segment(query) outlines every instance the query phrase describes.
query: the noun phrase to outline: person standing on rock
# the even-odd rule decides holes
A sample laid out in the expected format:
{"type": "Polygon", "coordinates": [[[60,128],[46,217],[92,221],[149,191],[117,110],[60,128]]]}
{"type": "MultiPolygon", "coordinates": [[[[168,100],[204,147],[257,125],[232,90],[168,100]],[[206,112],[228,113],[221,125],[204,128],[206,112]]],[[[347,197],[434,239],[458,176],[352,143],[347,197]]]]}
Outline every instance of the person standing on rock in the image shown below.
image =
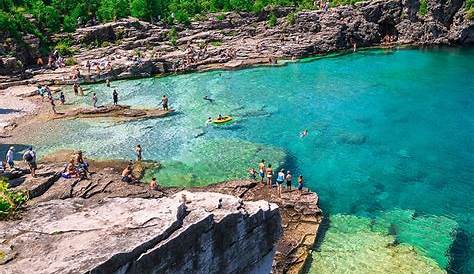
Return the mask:
{"type": "Polygon", "coordinates": [[[93,103],[93,107],[96,108],[97,108],[97,103],[98,99],[96,95],[96,93],[93,93],[92,101],[93,103]]]}
{"type": "Polygon", "coordinates": [[[282,169],[278,172],[276,181],[277,183],[277,188],[279,197],[281,197],[282,189],[283,182],[285,181],[285,174],[283,169],[282,169]]]}
{"type": "Polygon", "coordinates": [[[137,161],[141,161],[142,159],[142,149],[140,144],[137,144],[136,148],[135,149],[135,150],[137,161]]]}
{"type": "Polygon", "coordinates": [[[167,111],[169,110],[168,105],[168,99],[166,95],[163,95],[161,102],[162,102],[162,106],[163,110],[167,111]]]}
{"type": "Polygon", "coordinates": [[[33,150],[32,147],[29,147],[27,151],[23,154],[23,159],[27,164],[30,170],[30,172],[33,178],[36,177],[35,173],[37,168],[36,159],[36,154],[33,150]]]}
{"type": "Polygon", "coordinates": [[[304,184],[303,176],[301,175],[299,175],[297,181],[298,179],[298,190],[301,192],[303,190],[304,184]]]}
{"type": "Polygon", "coordinates": [[[116,90],[114,89],[112,96],[113,94],[113,104],[116,105],[118,104],[118,94],[116,90]]]}
{"type": "Polygon", "coordinates": [[[111,83],[108,77],[106,80],[106,86],[110,88],[111,87],[111,83]]]}
{"type": "Polygon", "coordinates": [[[261,184],[264,184],[265,172],[266,174],[265,169],[265,160],[262,159],[258,166],[259,174],[261,180],[260,181],[261,184]]]}
{"type": "Polygon", "coordinates": [[[87,60],[86,65],[87,70],[88,74],[89,78],[90,77],[91,71],[91,64],[89,60],[87,60]]]}
{"type": "Polygon", "coordinates": [[[291,190],[292,186],[292,175],[290,171],[288,169],[287,174],[285,178],[286,182],[286,185],[289,190],[291,190]]]}
{"type": "Polygon", "coordinates": [[[10,169],[14,169],[14,152],[15,148],[12,146],[10,146],[9,150],[7,152],[6,157],[6,161],[8,164],[10,169]]]}
{"type": "Polygon", "coordinates": [[[269,188],[271,189],[272,185],[272,181],[273,173],[272,165],[270,164],[268,164],[268,166],[266,170],[267,182],[269,188]]]}

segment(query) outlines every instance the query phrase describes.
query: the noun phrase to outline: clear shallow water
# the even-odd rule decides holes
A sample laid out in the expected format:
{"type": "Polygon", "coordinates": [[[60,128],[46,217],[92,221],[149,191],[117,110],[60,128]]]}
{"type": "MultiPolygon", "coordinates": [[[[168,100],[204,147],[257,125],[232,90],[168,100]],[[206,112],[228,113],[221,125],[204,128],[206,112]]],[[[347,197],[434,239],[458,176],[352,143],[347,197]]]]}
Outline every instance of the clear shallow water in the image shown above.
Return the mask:
{"type": "MultiPolygon", "coordinates": [[[[119,90],[121,103],[142,107],[156,107],[165,93],[178,113],[165,119],[116,124],[109,121],[63,121],[61,127],[69,129],[30,139],[44,153],[63,148],[81,148],[94,157],[133,158],[133,146],[138,143],[143,145],[145,158],[162,161],[164,168],[155,173],[163,185],[200,185],[245,176],[247,168],[262,158],[275,165],[291,169],[294,174],[304,174],[308,187],[320,194],[322,207],[329,215],[325,239],[313,254],[313,266],[310,271],[315,273],[354,272],[362,273],[385,272],[391,269],[398,273],[416,271],[423,273],[444,269],[460,273],[474,273],[473,227],[474,135],[474,49],[455,50],[405,50],[395,51],[377,50],[308,62],[297,63],[278,68],[263,67],[236,71],[212,72],[118,82],[112,84],[119,90]],[[235,123],[218,127],[204,125],[208,116],[216,116],[221,113],[235,116],[235,123]],[[299,132],[306,128],[310,131],[308,137],[300,138],[299,132]],[[212,104],[202,99],[205,94],[216,100],[212,104]],[[378,252],[360,252],[361,248],[378,252]]],[[[103,102],[110,103],[112,90],[102,85],[91,86],[103,102]]],[[[75,100],[76,104],[91,104],[88,98],[75,100]]]]}

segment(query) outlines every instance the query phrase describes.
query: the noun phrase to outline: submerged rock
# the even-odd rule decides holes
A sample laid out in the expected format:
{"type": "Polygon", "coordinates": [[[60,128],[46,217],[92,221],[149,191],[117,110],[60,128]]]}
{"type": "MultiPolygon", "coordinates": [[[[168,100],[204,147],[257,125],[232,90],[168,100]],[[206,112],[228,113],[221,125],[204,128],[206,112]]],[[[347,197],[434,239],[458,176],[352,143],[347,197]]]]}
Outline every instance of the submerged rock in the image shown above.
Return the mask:
{"type": "Polygon", "coordinates": [[[394,236],[388,234],[388,230],[380,230],[373,226],[373,219],[349,215],[337,214],[330,217],[328,230],[324,234],[324,244],[316,248],[312,255],[313,261],[310,273],[341,273],[337,270],[346,269],[350,265],[350,272],[355,273],[445,273],[447,272],[441,268],[431,259],[419,254],[413,247],[406,244],[398,244],[394,236]]]}
{"type": "Polygon", "coordinates": [[[367,140],[367,139],[366,135],[354,133],[356,134],[341,134],[338,138],[339,142],[347,144],[356,145],[360,145],[364,144],[367,140]]]}

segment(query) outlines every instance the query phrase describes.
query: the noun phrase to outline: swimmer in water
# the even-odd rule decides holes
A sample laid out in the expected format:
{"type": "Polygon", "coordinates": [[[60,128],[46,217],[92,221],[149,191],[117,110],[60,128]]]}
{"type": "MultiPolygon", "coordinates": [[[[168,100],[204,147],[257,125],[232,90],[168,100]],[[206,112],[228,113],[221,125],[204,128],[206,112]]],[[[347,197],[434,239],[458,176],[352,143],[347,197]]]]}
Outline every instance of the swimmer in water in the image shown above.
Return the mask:
{"type": "Polygon", "coordinates": [[[308,130],[306,129],[304,130],[300,133],[300,137],[302,138],[307,136],[308,134],[308,130]]]}
{"type": "Polygon", "coordinates": [[[208,97],[207,95],[203,97],[203,99],[212,103],[214,102],[214,100],[210,98],[209,99],[209,95],[208,97]]]}
{"type": "Polygon", "coordinates": [[[206,124],[208,124],[212,123],[212,117],[208,117],[207,122],[206,120],[206,124]]]}

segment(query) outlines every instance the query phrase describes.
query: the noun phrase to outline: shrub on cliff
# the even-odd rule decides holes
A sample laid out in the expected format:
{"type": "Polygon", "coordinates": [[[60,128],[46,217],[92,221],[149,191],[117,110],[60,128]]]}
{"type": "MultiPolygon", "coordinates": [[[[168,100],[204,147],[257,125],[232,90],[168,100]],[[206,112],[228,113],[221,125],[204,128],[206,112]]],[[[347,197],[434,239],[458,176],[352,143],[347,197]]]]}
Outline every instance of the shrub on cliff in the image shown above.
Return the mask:
{"type": "Polygon", "coordinates": [[[8,183],[6,179],[0,176],[0,219],[5,219],[16,211],[23,203],[27,201],[27,196],[25,193],[18,191],[14,191],[8,188],[9,187],[8,183]]]}
{"type": "Polygon", "coordinates": [[[72,48],[71,47],[71,42],[68,40],[62,40],[58,42],[54,49],[58,51],[60,55],[65,56],[69,56],[73,54],[74,52],[72,48]]]}
{"type": "Polygon", "coordinates": [[[467,12],[467,18],[470,20],[474,20],[474,7],[471,7],[467,12]]]}
{"type": "Polygon", "coordinates": [[[428,4],[427,0],[420,0],[419,10],[419,14],[422,16],[425,16],[427,14],[428,8],[428,4]]]}

